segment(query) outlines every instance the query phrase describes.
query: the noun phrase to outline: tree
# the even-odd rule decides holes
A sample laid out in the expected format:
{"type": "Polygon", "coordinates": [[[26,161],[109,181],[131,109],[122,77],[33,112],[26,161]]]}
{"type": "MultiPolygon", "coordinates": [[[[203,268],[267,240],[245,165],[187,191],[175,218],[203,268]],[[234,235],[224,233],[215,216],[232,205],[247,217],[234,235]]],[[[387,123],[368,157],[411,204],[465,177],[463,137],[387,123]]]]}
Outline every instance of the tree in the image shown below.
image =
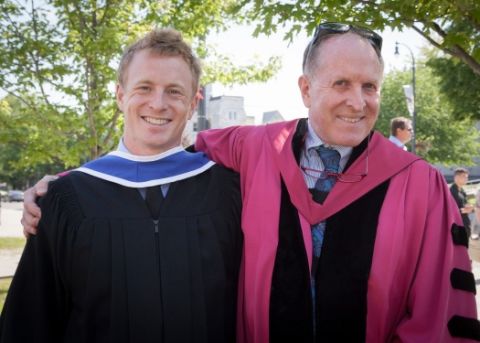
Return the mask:
{"type": "Polygon", "coordinates": [[[454,117],[459,119],[464,118],[472,118],[480,120],[480,78],[476,75],[465,65],[451,58],[439,57],[430,57],[427,64],[439,77],[441,92],[445,95],[452,106],[452,113],[454,117]]]}
{"type": "Polygon", "coordinates": [[[62,137],[53,137],[49,139],[44,136],[39,128],[39,123],[42,119],[31,112],[29,108],[16,98],[12,97],[8,97],[0,102],[0,150],[0,183],[7,182],[12,188],[23,189],[30,185],[30,182],[36,181],[45,174],[52,174],[64,168],[64,163],[57,157],[53,156],[47,159],[37,152],[43,149],[45,144],[57,143],[61,141],[60,149],[67,147],[69,144],[69,140],[62,137]]]}
{"type": "MultiPolygon", "coordinates": [[[[209,33],[226,28],[227,21],[235,19],[229,10],[234,1],[214,0],[197,1],[191,0],[99,0],[93,1],[71,0],[2,0],[0,4],[0,75],[0,88],[10,96],[17,99],[22,105],[15,108],[38,119],[37,127],[26,132],[31,136],[24,138],[37,149],[29,162],[60,159],[67,167],[77,165],[84,160],[94,158],[113,148],[121,131],[122,118],[116,106],[112,90],[116,75],[115,70],[123,46],[154,26],[171,27],[179,29],[201,57],[215,56],[207,66],[203,81],[216,80],[225,83],[243,83],[270,78],[279,67],[278,59],[272,58],[266,62],[236,67],[224,56],[217,56],[206,43],[209,33]],[[217,64],[218,57],[228,66],[217,64]]],[[[3,135],[8,128],[13,129],[10,124],[1,128],[3,135]]]]}
{"type": "Polygon", "coordinates": [[[257,23],[255,34],[263,33],[270,34],[276,31],[278,27],[285,26],[289,27],[285,39],[292,40],[302,29],[312,33],[317,23],[325,21],[353,22],[367,26],[373,29],[382,30],[386,27],[397,29],[411,28],[420,34],[435,47],[442,50],[445,54],[456,57],[471,69],[476,75],[480,77],[480,2],[476,0],[438,0],[434,1],[426,0],[384,0],[380,1],[366,0],[352,0],[292,1],[288,3],[275,1],[253,1],[243,0],[234,8],[247,19],[257,23]]]}
{"type": "MultiPolygon", "coordinates": [[[[416,133],[417,141],[417,153],[431,163],[450,166],[457,165],[474,165],[473,157],[478,156],[480,151],[479,134],[474,125],[474,121],[469,118],[458,120],[452,114],[453,108],[440,90],[439,79],[428,66],[421,66],[417,71],[417,97],[416,101],[417,113],[416,133]]],[[[390,119],[397,116],[409,116],[405,99],[403,93],[402,85],[410,83],[411,79],[410,71],[395,71],[386,76],[382,90],[381,112],[375,128],[388,137],[390,133],[390,119]]]]}

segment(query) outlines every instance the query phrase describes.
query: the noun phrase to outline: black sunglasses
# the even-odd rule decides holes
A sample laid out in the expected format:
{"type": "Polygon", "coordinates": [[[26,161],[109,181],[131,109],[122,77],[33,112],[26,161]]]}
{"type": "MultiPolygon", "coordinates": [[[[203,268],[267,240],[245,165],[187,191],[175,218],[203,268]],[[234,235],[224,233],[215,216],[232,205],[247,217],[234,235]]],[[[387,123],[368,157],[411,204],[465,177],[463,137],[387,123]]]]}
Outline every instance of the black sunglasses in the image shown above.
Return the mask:
{"type": "Polygon", "coordinates": [[[310,44],[310,46],[314,46],[318,41],[321,36],[330,33],[335,33],[342,34],[351,31],[358,34],[363,37],[367,39],[380,51],[382,47],[382,37],[373,31],[369,29],[361,27],[348,24],[333,22],[327,22],[321,24],[316,27],[314,35],[310,44]]]}

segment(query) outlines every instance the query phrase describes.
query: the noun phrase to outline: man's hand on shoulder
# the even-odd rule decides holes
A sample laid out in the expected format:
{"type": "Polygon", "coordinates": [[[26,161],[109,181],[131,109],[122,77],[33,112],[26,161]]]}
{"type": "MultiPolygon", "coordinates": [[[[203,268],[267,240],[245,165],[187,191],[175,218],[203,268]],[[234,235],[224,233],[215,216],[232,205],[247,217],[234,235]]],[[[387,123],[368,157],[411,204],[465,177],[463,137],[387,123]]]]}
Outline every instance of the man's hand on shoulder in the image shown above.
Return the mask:
{"type": "Polygon", "coordinates": [[[24,195],[23,212],[21,222],[23,226],[23,230],[25,237],[36,234],[39,221],[41,217],[41,209],[37,206],[36,201],[37,198],[46,194],[48,190],[48,183],[58,178],[58,176],[46,175],[32,187],[26,190],[24,195]]]}

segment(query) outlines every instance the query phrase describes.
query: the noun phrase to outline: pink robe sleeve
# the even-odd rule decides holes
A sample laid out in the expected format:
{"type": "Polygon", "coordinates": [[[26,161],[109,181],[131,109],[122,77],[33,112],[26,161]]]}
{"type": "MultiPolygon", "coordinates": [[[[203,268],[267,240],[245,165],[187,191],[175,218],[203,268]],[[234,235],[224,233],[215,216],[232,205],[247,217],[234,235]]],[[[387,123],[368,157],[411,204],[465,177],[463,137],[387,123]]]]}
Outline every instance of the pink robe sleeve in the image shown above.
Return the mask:
{"type": "MultiPolygon", "coordinates": [[[[468,330],[472,336],[478,329],[476,306],[475,297],[475,281],[471,269],[471,262],[469,258],[467,248],[461,244],[469,241],[461,232],[459,241],[458,230],[463,230],[462,223],[457,207],[442,176],[436,171],[431,169],[425,208],[426,212],[422,216],[423,208],[410,208],[406,214],[407,218],[416,218],[407,223],[408,229],[423,231],[422,235],[417,237],[420,241],[420,249],[407,299],[407,313],[399,320],[392,342],[429,342],[433,343],[442,342],[473,342],[464,336],[468,330]],[[470,329],[464,327],[471,323],[470,329]]],[[[410,199],[419,207],[423,207],[416,200],[410,199]]],[[[405,253],[409,253],[407,246],[405,253]]]]}
{"type": "Polygon", "coordinates": [[[222,165],[238,172],[240,171],[242,156],[243,144],[245,139],[245,135],[253,128],[248,126],[236,126],[223,129],[212,129],[207,131],[203,131],[198,134],[195,145],[195,150],[205,152],[209,158],[222,165]]]}

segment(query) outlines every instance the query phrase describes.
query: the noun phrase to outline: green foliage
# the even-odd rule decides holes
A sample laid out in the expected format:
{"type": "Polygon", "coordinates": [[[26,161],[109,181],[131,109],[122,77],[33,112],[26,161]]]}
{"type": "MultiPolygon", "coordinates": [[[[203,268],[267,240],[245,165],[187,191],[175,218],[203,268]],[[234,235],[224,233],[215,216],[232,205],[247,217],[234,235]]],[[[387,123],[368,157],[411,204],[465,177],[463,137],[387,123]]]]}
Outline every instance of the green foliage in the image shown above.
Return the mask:
{"type": "MultiPolygon", "coordinates": [[[[421,66],[417,70],[417,97],[416,104],[417,114],[416,133],[417,153],[431,163],[437,163],[449,166],[458,165],[473,165],[473,157],[478,156],[480,151],[479,134],[474,125],[474,121],[469,118],[458,120],[452,114],[453,108],[440,90],[440,79],[434,75],[432,70],[426,66],[421,66]]],[[[382,90],[382,102],[380,116],[375,127],[388,137],[390,133],[389,127],[391,118],[398,116],[409,117],[402,86],[411,82],[411,71],[397,72],[390,73],[386,76],[382,90]]]]}
{"type": "Polygon", "coordinates": [[[243,0],[234,9],[249,20],[257,24],[255,34],[263,33],[270,34],[276,32],[278,27],[287,27],[286,40],[292,40],[302,30],[312,33],[317,23],[328,21],[351,22],[372,28],[381,31],[388,27],[401,30],[405,28],[412,28],[428,40],[431,44],[445,53],[454,56],[464,63],[476,74],[480,76],[480,2],[476,0],[438,0],[434,1],[424,0],[402,0],[363,1],[355,0],[291,1],[287,3],[270,0],[266,1],[255,0],[251,1],[243,0]]]}
{"type": "Polygon", "coordinates": [[[254,63],[236,67],[226,56],[218,56],[206,43],[209,33],[226,29],[228,22],[239,20],[231,11],[234,1],[216,0],[195,1],[191,0],[105,0],[101,1],[57,0],[32,1],[22,0],[2,0],[0,6],[0,89],[9,94],[7,107],[4,103],[1,117],[0,138],[3,154],[18,155],[18,159],[1,160],[4,170],[15,170],[20,173],[28,169],[47,164],[67,168],[96,157],[113,148],[121,134],[122,117],[117,108],[113,94],[117,65],[123,47],[154,27],[173,27],[181,31],[186,39],[190,41],[199,56],[207,60],[202,82],[218,81],[227,84],[267,80],[280,68],[278,59],[273,58],[263,63],[254,63]]]}
{"type": "Polygon", "coordinates": [[[427,64],[440,78],[440,90],[447,98],[452,107],[455,118],[472,118],[480,120],[480,76],[475,75],[467,66],[452,59],[437,57],[433,57],[428,60],[427,64]]]}
{"type": "MultiPolygon", "coordinates": [[[[63,170],[68,165],[73,165],[75,161],[69,160],[61,161],[59,156],[72,157],[67,154],[69,142],[73,142],[73,137],[69,136],[58,127],[62,127],[62,117],[52,114],[47,111],[35,111],[17,98],[10,96],[0,102],[0,181],[8,183],[11,187],[22,189],[29,185],[29,181],[37,179],[46,174],[51,174],[63,170]],[[51,136],[45,133],[54,132],[51,136]],[[46,115],[52,116],[51,121],[46,115]],[[51,149],[54,145],[58,149],[51,149]]],[[[25,96],[24,98],[37,107],[35,100],[25,96]]]]}
{"type": "Polygon", "coordinates": [[[204,73],[203,79],[206,84],[216,82],[226,85],[239,84],[246,84],[253,81],[258,82],[263,82],[270,79],[280,67],[280,59],[277,57],[272,57],[265,63],[257,61],[249,65],[235,65],[227,56],[216,54],[213,56],[215,62],[206,64],[203,69],[204,73]]]}

